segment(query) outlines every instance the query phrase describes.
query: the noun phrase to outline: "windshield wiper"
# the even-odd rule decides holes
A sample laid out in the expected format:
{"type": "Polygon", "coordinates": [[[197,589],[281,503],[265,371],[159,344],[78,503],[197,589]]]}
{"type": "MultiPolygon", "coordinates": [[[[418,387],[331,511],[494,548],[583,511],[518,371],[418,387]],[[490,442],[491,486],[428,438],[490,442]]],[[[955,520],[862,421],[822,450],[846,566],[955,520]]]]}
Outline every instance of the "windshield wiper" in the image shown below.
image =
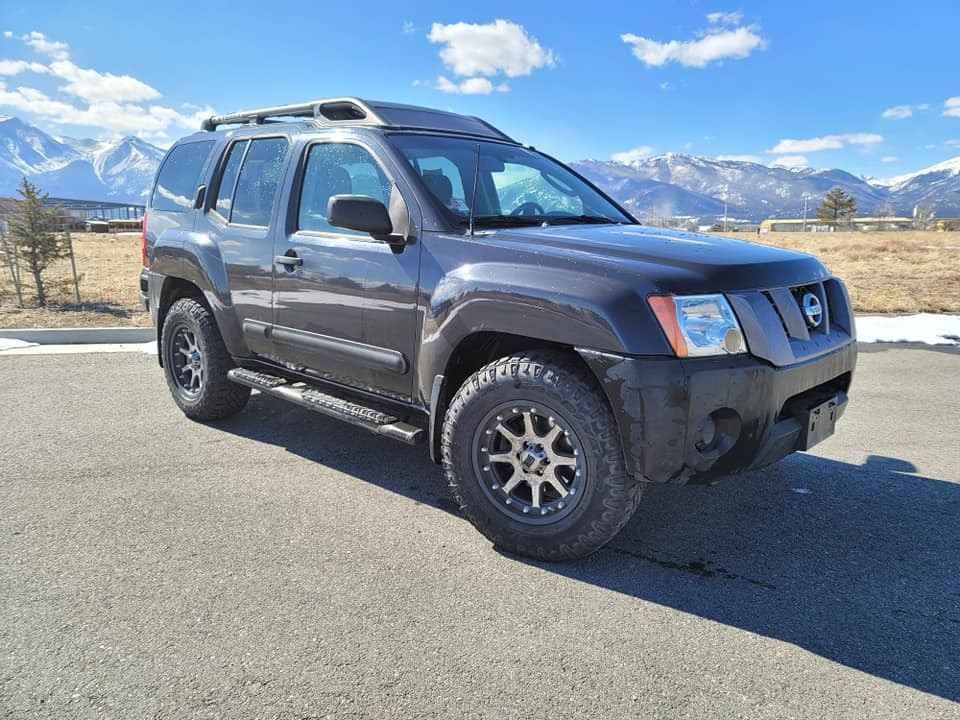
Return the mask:
{"type": "Polygon", "coordinates": [[[624,220],[619,220],[603,216],[591,215],[587,215],[569,216],[566,215],[562,216],[545,216],[542,221],[549,225],[584,224],[622,224],[624,220]]]}
{"type": "MultiPolygon", "coordinates": [[[[476,227],[529,227],[542,225],[545,219],[544,216],[531,216],[494,215],[490,216],[475,216],[473,220],[476,227]]],[[[463,219],[458,223],[462,226],[467,226],[469,223],[469,219],[463,219]]]]}

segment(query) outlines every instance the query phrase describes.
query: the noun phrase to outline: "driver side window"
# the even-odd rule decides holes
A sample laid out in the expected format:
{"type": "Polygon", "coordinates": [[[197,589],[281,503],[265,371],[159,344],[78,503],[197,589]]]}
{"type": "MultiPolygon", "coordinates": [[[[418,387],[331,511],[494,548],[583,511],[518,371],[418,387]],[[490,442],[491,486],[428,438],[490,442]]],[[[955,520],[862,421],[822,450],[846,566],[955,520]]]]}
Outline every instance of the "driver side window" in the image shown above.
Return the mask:
{"type": "Polygon", "coordinates": [[[365,195],[380,201],[389,207],[392,184],[369,151],[357,145],[342,143],[323,143],[309,146],[300,197],[298,224],[298,230],[363,236],[365,233],[329,225],[327,218],[328,203],[331,197],[338,195],[365,195]]]}

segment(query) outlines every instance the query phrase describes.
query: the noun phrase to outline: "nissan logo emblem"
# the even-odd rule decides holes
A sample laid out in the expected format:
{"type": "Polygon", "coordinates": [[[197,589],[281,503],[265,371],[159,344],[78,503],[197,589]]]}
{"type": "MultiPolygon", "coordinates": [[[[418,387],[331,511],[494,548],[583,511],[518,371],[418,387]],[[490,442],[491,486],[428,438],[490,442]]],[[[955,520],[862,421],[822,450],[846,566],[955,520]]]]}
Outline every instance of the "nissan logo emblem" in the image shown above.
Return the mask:
{"type": "Polygon", "coordinates": [[[813,292],[806,292],[802,299],[802,308],[806,321],[811,328],[815,328],[821,325],[823,318],[823,310],[822,305],[818,297],[813,292]]]}

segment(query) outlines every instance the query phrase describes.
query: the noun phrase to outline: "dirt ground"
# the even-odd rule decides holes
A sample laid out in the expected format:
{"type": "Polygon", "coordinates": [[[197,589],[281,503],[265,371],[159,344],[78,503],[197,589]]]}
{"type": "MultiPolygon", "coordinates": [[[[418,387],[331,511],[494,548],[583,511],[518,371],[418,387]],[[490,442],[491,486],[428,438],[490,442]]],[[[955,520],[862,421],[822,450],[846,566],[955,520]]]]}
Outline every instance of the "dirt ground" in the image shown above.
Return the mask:
{"type": "MultiPolygon", "coordinates": [[[[760,235],[731,233],[730,237],[776,245],[817,255],[837,275],[847,282],[856,312],[960,312],[960,233],[924,232],[887,232],[883,233],[777,233],[760,235]]],[[[73,241],[80,284],[81,304],[75,304],[69,261],[60,261],[45,273],[50,303],[48,310],[32,307],[18,308],[8,268],[0,255],[0,328],[41,327],[148,326],[151,319],[138,302],[138,278],[140,270],[140,240],[138,234],[73,234],[73,241]]],[[[31,283],[23,289],[26,305],[34,305],[34,291],[31,283]]]]}

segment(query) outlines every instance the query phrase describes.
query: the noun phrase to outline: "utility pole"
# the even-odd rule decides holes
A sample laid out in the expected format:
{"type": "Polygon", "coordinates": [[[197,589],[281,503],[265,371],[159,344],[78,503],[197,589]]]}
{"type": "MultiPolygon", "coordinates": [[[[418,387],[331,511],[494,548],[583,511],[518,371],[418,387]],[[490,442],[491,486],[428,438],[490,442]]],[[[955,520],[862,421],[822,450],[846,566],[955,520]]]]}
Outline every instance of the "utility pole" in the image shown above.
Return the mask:
{"type": "Polygon", "coordinates": [[[808,205],[808,199],[810,198],[810,194],[805,192],[802,196],[803,202],[804,202],[803,211],[802,232],[806,232],[807,221],[808,205]]]}
{"type": "Polygon", "coordinates": [[[724,213],[723,230],[726,234],[727,231],[728,213],[728,205],[726,199],[724,202],[724,213]]]}

